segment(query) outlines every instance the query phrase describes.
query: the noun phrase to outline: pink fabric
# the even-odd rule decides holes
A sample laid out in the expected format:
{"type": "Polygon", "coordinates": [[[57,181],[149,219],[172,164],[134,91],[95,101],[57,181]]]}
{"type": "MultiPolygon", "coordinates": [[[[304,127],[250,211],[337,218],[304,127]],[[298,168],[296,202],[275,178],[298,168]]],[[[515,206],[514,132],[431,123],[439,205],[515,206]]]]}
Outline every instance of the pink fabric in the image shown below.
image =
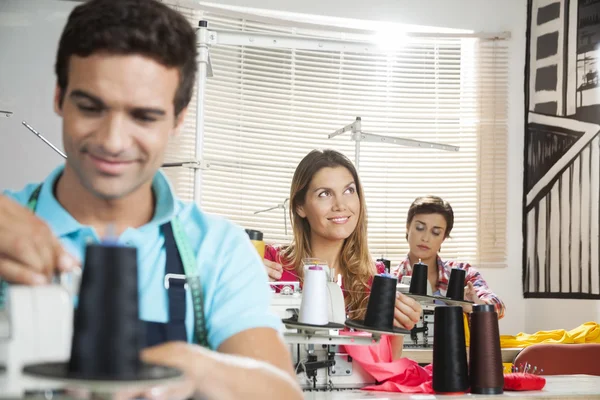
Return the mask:
{"type": "MultiPolygon", "coordinates": [[[[429,394],[434,393],[432,387],[432,373],[431,364],[423,368],[414,361],[407,358],[392,361],[392,350],[389,336],[383,335],[379,343],[369,346],[348,345],[344,346],[346,353],[350,355],[354,361],[359,363],[363,369],[373,377],[380,384],[364,387],[363,390],[392,392],[413,393],[425,393],[429,394]]],[[[370,334],[355,332],[341,332],[339,334],[357,336],[370,336],[370,334]]]]}

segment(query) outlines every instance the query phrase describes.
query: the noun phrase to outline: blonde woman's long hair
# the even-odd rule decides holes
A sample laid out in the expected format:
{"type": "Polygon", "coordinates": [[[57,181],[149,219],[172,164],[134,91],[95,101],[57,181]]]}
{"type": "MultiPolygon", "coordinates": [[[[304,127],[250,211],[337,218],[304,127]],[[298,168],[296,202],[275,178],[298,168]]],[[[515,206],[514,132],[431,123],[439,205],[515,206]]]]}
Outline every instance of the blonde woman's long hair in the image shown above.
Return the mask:
{"type": "Polygon", "coordinates": [[[286,268],[293,270],[298,277],[303,278],[303,259],[313,257],[311,247],[310,238],[311,228],[307,219],[300,216],[297,211],[299,206],[304,204],[308,188],[315,174],[324,168],[344,167],[352,174],[360,202],[360,211],[356,228],[350,236],[344,241],[339,259],[340,271],[335,271],[341,274],[344,287],[346,291],[345,301],[349,316],[353,319],[364,319],[368,300],[369,282],[376,272],[374,263],[369,252],[367,238],[367,215],[362,186],[355,168],[351,161],[344,155],[334,150],[313,150],[303,158],[295,170],[290,191],[290,205],[289,211],[294,235],[292,243],[285,249],[283,255],[287,262],[286,268]]]}

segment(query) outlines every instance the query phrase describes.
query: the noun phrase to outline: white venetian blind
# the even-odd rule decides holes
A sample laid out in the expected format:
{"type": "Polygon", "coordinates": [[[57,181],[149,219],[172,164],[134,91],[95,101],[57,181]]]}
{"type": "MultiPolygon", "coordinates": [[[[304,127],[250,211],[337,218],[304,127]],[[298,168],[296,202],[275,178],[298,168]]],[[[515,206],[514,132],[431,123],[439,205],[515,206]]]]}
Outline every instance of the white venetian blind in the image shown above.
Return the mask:
{"type": "MultiPolygon", "coordinates": [[[[195,85],[193,97],[189,105],[183,128],[178,136],[171,138],[169,144],[164,161],[170,163],[189,161],[195,160],[196,126],[196,106],[197,98],[195,85]]],[[[168,177],[175,191],[181,199],[192,202],[194,194],[194,173],[192,169],[185,167],[172,167],[162,169],[168,177]]],[[[164,3],[170,6],[185,16],[193,27],[197,27],[200,13],[197,9],[195,9],[179,5],[177,0],[160,0],[164,3]]]]}
{"type": "MultiPolygon", "coordinates": [[[[485,265],[505,263],[506,231],[506,126],[508,45],[506,41],[439,37],[406,39],[397,50],[376,54],[216,45],[211,47],[211,58],[214,75],[208,82],[205,104],[206,115],[202,158],[212,165],[202,176],[202,209],[226,216],[244,227],[263,231],[268,242],[284,244],[292,238],[288,217],[286,234],[283,208],[257,214],[255,212],[283,204],[288,195],[293,172],[302,157],[314,148],[331,148],[341,151],[355,162],[354,145],[348,133],[329,140],[327,135],[361,117],[364,132],[461,146],[459,152],[452,152],[361,142],[359,173],[364,186],[369,218],[369,245],[374,257],[384,256],[396,264],[407,254],[405,222],[408,207],[417,196],[435,194],[447,199],[455,210],[455,224],[452,236],[442,247],[442,256],[485,265]]],[[[205,13],[200,17],[209,21],[209,29],[304,34],[303,30],[243,19],[205,13]]],[[[186,158],[193,154],[193,134],[174,145],[173,158],[186,158]]],[[[181,195],[187,195],[192,178],[179,171],[175,174],[181,195]]],[[[340,32],[331,32],[329,37],[340,37],[340,32]]]]}

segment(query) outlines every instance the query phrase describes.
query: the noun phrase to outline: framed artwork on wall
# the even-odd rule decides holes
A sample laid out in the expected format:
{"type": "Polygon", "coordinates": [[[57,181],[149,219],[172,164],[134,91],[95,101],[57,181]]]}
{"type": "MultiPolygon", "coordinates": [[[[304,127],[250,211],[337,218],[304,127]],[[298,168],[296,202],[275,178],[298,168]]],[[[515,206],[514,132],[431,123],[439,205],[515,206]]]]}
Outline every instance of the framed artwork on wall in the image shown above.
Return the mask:
{"type": "Polygon", "coordinates": [[[527,47],[525,81],[525,133],[523,220],[523,290],[525,298],[549,298],[600,299],[600,88],[598,76],[598,57],[600,53],[600,0],[528,0],[527,47]]]}

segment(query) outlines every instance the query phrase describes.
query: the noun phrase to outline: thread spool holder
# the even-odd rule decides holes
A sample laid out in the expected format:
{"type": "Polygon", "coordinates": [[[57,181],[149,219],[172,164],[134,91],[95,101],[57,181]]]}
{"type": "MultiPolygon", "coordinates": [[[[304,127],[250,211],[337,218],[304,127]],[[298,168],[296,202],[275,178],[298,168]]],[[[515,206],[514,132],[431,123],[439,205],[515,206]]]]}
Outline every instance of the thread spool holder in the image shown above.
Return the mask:
{"type": "MultiPolygon", "coordinates": [[[[379,342],[381,338],[381,334],[372,332],[371,336],[353,336],[339,335],[338,330],[336,329],[313,328],[301,327],[287,324],[288,329],[296,332],[284,332],[285,343],[294,344],[338,345],[371,345],[379,342]]],[[[285,311],[290,312],[293,316],[297,317],[299,313],[299,309],[302,294],[299,281],[291,281],[287,282],[279,281],[269,283],[274,295],[284,300],[286,299],[291,301],[296,298],[297,307],[293,306],[289,307],[285,311]],[[281,290],[276,294],[276,289],[281,290]]]]}
{"type": "Polygon", "coordinates": [[[370,345],[379,343],[381,338],[381,334],[373,334],[370,336],[353,336],[339,335],[335,330],[321,331],[306,329],[297,329],[296,332],[284,332],[284,339],[288,344],[321,345],[370,345]]]}

